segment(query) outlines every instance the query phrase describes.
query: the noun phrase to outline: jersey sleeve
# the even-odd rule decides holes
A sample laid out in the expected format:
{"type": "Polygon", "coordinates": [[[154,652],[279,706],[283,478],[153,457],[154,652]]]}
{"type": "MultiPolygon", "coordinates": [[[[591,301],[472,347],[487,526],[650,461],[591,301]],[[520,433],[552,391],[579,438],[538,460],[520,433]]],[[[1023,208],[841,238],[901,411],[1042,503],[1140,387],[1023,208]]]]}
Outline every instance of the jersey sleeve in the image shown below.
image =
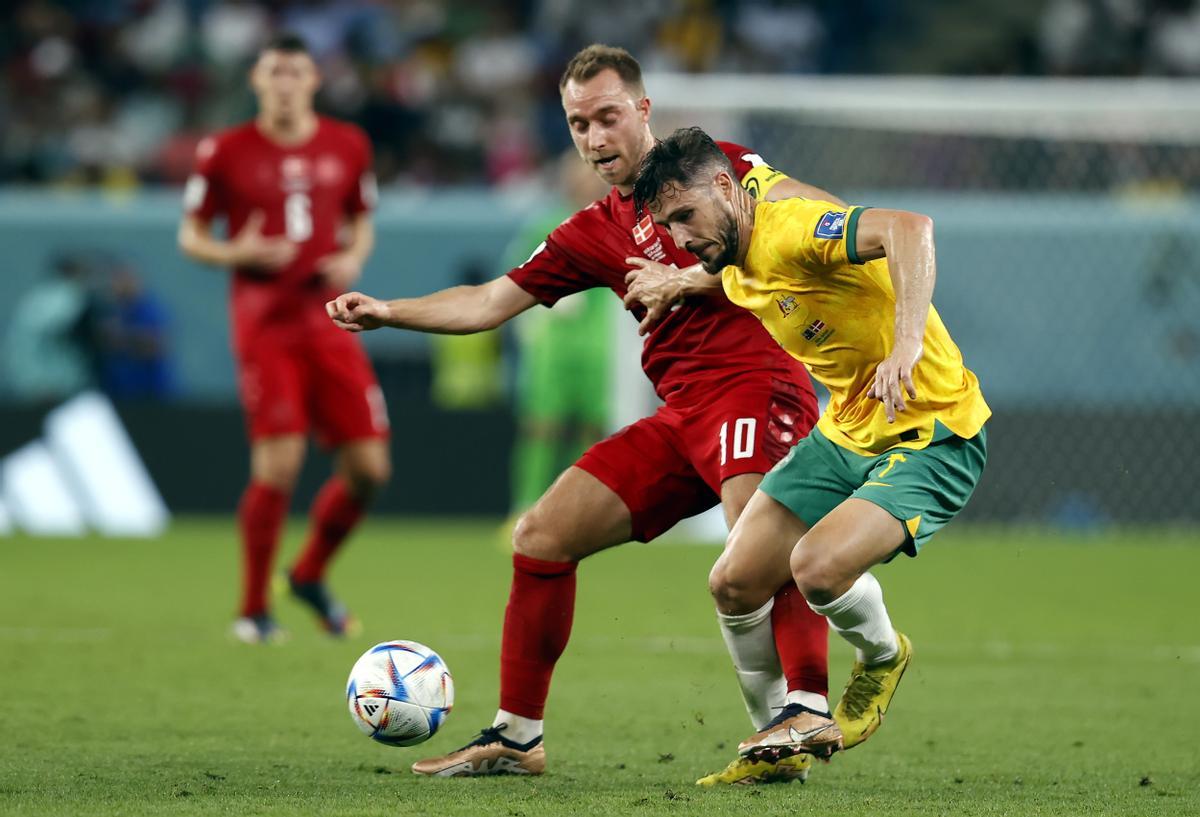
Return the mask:
{"type": "Polygon", "coordinates": [[[866,208],[857,206],[843,207],[826,202],[797,199],[788,199],[775,204],[783,209],[770,241],[781,258],[788,259],[813,272],[821,273],[838,267],[863,263],[857,253],[857,228],[859,217],[866,208]]]}
{"type": "Polygon", "coordinates": [[[717,142],[718,145],[730,161],[737,177],[744,188],[757,200],[762,200],[770,189],[780,182],[788,178],[786,174],[770,166],[763,157],[747,148],[730,142],[717,142]]]}
{"type": "Polygon", "coordinates": [[[576,251],[576,239],[568,228],[569,220],[557,228],[538,246],[524,263],[511,270],[508,275],[516,284],[534,296],[545,305],[552,306],[563,297],[597,286],[600,282],[588,271],[590,266],[586,258],[576,251]]]}
{"type": "Polygon", "coordinates": [[[373,148],[367,136],[360,130],[354,127],[353,132],[356,156],[353,165],[356,169],[356,182],[350,186],[345,202],[345,210],[348,215],[354,216],[364,212],[370,212],[375,208],[378,197],[377,183],[373,168],[373,148]]]}
{"type": "Polygon", "coordinates": [[[183,200],[183,207],[186,214],[207,222],[226,212],[227,204],[220,171],[222,159],[221,140],[216,136],[209,136],[200,141],[197,147],[193,171],[186,182],[183,200]]]}

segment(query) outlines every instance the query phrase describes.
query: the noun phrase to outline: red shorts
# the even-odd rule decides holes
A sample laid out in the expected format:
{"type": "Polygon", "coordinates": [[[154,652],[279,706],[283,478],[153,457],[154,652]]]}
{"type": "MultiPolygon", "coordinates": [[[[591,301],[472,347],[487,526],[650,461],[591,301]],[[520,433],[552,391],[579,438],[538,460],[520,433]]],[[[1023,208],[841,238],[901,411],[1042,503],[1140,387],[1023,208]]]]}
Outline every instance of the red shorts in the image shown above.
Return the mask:
{"type": "Polygon", "coordinates": [[[337,447],[352,440],[387,437],[389,426],[384,399],[369,360],[359,341],[346,334],[345,341],[326,343],[258,343],[241,354],[239,362],[239,389],[251,440],[283,435],[314,433],[321,446],[337,447]]]}
{"type": "Polygon", "coordinates": [[[685,519],[717,505],[723,481],[745,473],[765,474],[790,448],[810,431],[817,419],[816,400],[807,382],[802,386],[769,375],[749,374],[716,384],[706,393],[711,399],[691,402],[685,406],[666,404],[653,415],[636,422],[590,448],[575,464],[600,480],[623,500],[632,515],[633,539],[646,543],[685,519]]]}

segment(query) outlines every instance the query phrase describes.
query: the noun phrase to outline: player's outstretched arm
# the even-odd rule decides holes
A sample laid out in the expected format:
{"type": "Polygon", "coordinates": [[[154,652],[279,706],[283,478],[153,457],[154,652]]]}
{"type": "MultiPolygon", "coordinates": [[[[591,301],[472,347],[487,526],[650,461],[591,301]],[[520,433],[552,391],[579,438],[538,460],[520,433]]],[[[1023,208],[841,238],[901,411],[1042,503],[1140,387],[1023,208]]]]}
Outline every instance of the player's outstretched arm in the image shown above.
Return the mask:
{"type": "Polygon", "coordinates": [[[346,293],[326,304],[327,313],[337,326],[352,332],[388,327],[440,334],[470,334],[494,328],[538,303],[537,299],[505,275],[477,286],[458,286],[417,298],[385,301],[356,292],[346,293]]]}
{"type": "Polygon", "coordinates": [[[855,248],[858,259],[864,262],[886,256],[896,298],[893,351],[877,368],[874,381],[867,395],[883,402],[889,422],[894,422],[896,412],[906,410],[905,395],[914,400],[917,396],[911,373],[923,354],[923,340],[936,277],[933,223],[929,217],[912,212],[881,209],[863,210],[858,221],[855,248]]]}
{"type": "Polygon", "coordinates": [[[260,269],[266,272],[273,272],[287,265],[295,258],[298,248],[296,244],[280,236],[267,237],[262,234],[264,215],[260,210],[251,213],[239,232],[230,239],[219,239],[212,234],[209,222],[192,215],[184,216],[177,234],[178,244],[182,252],[195,260],[213,265],[260,269]]]}

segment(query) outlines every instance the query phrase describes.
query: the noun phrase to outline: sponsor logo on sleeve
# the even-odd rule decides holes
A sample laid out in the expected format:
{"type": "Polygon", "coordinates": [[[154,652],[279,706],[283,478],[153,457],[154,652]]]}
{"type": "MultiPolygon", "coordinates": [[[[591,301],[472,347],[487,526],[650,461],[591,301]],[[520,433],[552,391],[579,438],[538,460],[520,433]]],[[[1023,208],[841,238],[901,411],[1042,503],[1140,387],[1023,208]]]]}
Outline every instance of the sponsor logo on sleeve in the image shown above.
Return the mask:
{"type": "Polygon", "coordinates": [[[847,214],[845,211],[829,211],[824,214],[818,222],[814,232],[814,237],[824,239],[839,239],[844,236],[845,222],[847,214]]]}

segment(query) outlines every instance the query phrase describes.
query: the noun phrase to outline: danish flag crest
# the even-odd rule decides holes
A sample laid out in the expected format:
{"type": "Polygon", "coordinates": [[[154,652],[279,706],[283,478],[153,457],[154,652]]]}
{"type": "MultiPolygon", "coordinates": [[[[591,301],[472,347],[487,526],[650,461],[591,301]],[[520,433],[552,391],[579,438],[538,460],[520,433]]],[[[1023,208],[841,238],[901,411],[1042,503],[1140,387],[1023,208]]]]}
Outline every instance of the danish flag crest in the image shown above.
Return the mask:
{"type": "Polygon", "coordinates": [[[654,236],[654,223],[652,217],[647,214],[632,228],[632,234],[635,240],[639,245],[648,243],[654,236]]]}

